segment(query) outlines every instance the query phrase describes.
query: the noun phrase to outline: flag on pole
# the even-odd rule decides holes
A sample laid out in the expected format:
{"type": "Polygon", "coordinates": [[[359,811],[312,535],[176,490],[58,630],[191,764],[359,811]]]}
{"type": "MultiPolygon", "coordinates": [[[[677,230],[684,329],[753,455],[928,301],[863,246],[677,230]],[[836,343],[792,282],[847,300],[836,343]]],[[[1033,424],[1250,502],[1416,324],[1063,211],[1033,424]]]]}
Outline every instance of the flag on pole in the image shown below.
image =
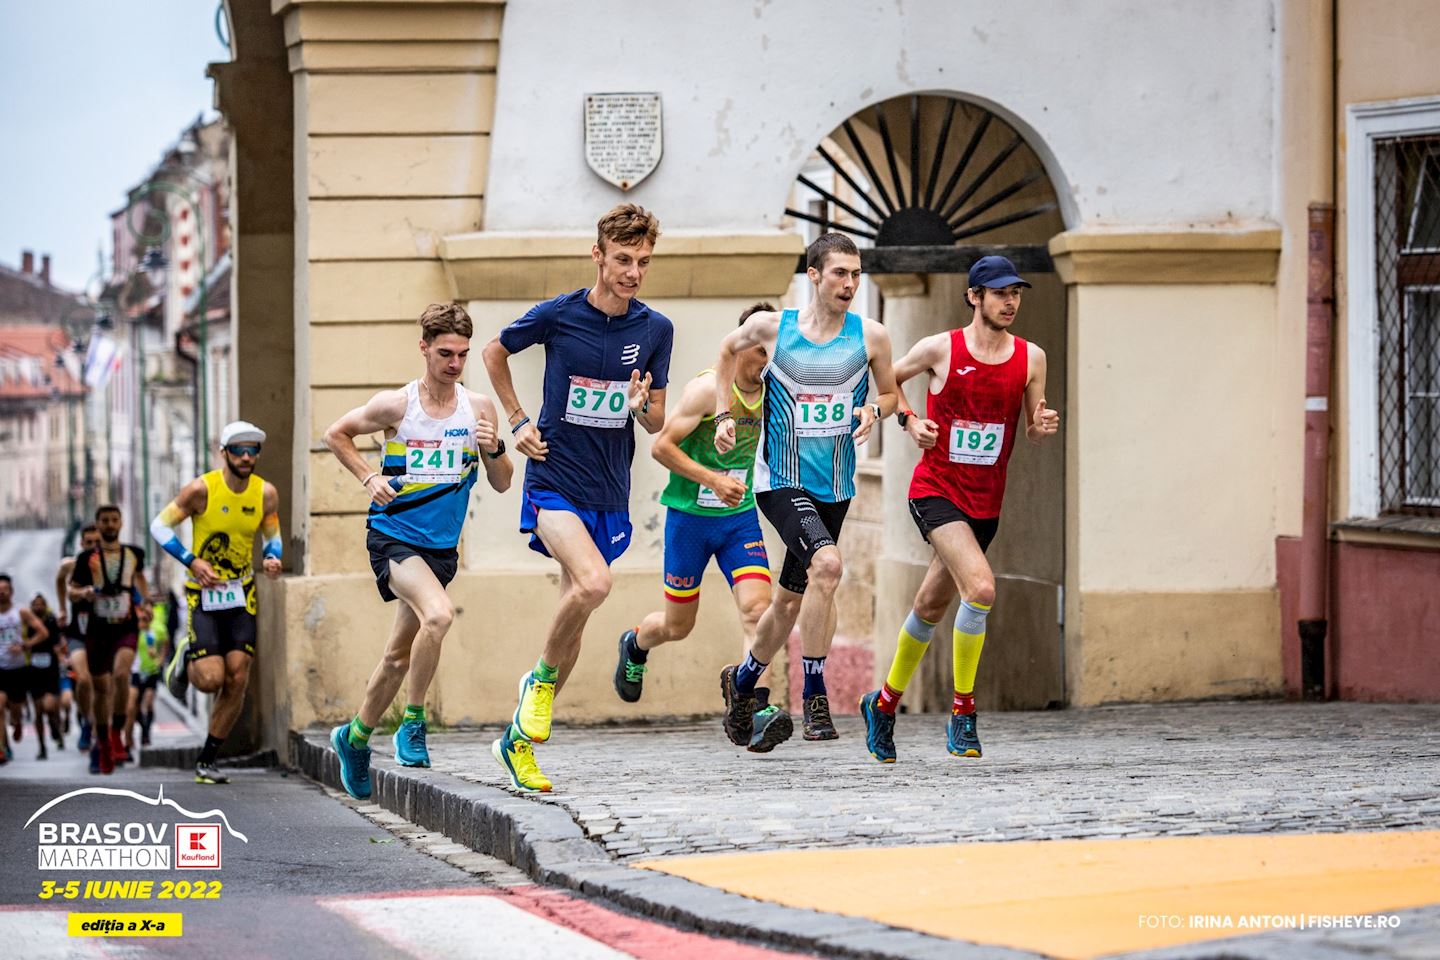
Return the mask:
{"type": "Polygon", "coordinates": [[[93,389],[103,389],[115,367],[118,356],[117,343],[112,337],[97,333],[91,339],[87,353],[84,371],[84,378],[87,385],[93,389]]]}

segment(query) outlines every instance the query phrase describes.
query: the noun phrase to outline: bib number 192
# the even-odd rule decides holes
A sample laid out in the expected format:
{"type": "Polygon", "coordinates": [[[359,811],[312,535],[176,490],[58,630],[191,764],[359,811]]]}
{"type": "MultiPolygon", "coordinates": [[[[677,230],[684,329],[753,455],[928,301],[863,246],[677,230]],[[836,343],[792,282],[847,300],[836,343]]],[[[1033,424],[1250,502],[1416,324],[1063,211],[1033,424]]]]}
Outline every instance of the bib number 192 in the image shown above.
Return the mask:
{"type": "Polygon", "coordinates": [[[992,465],[997,462],[1003,446],[1005,425],[958,420],[953,422],[950,437],[949,456],[950,462],[980,465],[992,465]]]}

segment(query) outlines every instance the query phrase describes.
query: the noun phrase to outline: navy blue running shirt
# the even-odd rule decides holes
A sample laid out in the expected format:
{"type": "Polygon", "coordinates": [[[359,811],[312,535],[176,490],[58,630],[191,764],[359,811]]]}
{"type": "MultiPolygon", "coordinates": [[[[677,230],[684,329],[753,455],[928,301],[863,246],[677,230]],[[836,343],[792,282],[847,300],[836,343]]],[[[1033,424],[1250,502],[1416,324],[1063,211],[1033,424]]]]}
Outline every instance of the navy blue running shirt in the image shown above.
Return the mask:
{"type": "Polygon", "coordinates": [[[548,449],[545,461],[527,460],[525,488],[557,492],[577,507],[606,511],[628,510],[631,466],[635,447],[634,428],[624,396],[633,370],[651,374],[651,390],[666,388],[674,328],[670,320],[633,298],[625,317],[608,317],[588,302],[585,288],[539,303],[499,333],[500,344],[512,355],[538,343],[546,346],[543,400],[537,426],[548,449]]]}

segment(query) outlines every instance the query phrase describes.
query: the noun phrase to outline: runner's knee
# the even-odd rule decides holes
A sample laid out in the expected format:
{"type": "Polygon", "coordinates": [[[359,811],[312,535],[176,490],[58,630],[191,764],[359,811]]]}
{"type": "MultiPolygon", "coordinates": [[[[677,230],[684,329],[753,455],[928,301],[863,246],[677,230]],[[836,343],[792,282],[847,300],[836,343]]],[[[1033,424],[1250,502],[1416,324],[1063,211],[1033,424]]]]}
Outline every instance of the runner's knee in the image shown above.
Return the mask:
{"type": "Polygon", "coordinates": [[[612,585],[612,578],[608,568],[601,567],[600,569],[576,575],[573,579],[572,591],[577,600],[588,609],[598,608],[609,595],[612,585]]]}
{"type": "Polygon", "coordinates": [[[843,572],[843,562],[838,550],[826,549],[816,554],[812,559],[808,570],[809,586],[824,592],[832,592],[837,588],[843,572]]]}
{"type": "Polygon", "coordinates": [[[972,603],[987,606],[993,606],[995,599],[995,584],[992,576],[984,576],[967,585],[964,598],[972,603]]]}
{"type": "Polygon", "coordinates": [[[431,634],[443,634],[449,629],[453,622],[454,616],[454,605],[447,600],[431,605],[424,611],[422,620],[424,628],[431,634]]]}
{"type": "Polygon", "coordinates": [[[744,602],[739,609],[739,614],[742,625],[748,632],[753,632],[760,618],[771,604],[768,597],[761,596],[744,602]]]}

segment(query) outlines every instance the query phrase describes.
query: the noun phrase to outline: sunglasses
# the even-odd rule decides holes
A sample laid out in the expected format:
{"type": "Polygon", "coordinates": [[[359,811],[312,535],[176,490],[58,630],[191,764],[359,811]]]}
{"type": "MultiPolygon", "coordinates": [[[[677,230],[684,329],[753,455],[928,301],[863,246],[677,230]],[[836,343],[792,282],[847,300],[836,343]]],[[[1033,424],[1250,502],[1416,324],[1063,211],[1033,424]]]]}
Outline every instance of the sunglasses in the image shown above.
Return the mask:
{"type": "Polygon", "coordinates": [[[234,444],[228,445],[225,449],[232,455],[238,457],[246,456],[257,457],[261,450],[261,445],[252,443],[250,444],[234,444]]]}

